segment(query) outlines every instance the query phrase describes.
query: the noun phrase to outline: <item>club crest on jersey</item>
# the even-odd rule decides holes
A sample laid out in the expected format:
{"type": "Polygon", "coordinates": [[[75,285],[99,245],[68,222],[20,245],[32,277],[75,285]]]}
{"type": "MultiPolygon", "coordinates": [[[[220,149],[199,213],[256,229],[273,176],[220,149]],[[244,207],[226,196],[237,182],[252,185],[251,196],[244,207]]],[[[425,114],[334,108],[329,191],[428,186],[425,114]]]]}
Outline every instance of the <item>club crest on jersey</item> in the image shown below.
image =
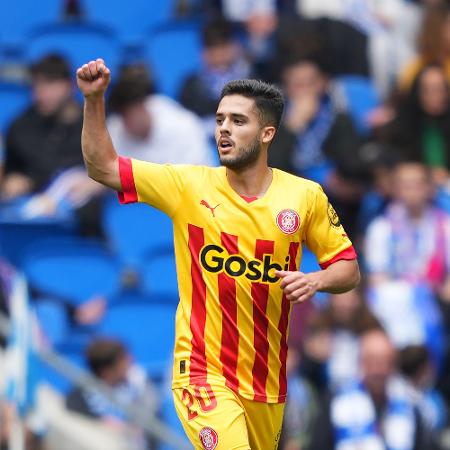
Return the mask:
{"type": "Polygon", "coordinates": [[[300,218],[298,214],[295,210],[289,209],[284,209],[277,214],[276,221],[277,225],[282,232],[286,234],[292,234],[296,232],[299,228],[300,224],[300,218]]]}
{"type": "Polygon", "coordinates": [[[199,435],[201,442],[203,446],[204,450],[213,450],[217,447],[218,441],[218,437],[217,433],[211,428],[209,427],[205,427],[200,430],[199,435]]]}

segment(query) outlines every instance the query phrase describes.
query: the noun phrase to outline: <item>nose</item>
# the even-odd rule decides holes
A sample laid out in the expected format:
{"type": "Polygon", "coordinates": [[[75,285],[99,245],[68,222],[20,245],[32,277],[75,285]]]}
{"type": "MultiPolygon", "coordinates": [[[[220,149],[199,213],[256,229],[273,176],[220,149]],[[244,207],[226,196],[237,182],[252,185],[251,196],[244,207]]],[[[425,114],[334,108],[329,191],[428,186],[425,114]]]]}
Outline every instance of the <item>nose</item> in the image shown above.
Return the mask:
{"type": "Polygon", "coordinates": [[[219,126],[219,131],[221,135],[226,134],[230,134],[230,120],[227,118],[225,118],[219,126]]]}

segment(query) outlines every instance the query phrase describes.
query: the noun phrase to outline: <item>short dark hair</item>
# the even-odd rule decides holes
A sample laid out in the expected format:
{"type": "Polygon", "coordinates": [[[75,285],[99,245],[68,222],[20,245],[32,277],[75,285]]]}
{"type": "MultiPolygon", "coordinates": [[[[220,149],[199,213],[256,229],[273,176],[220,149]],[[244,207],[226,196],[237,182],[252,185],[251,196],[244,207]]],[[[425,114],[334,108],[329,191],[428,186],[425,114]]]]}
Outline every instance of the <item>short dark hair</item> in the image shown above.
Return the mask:
{"type": "Polygon", "coordinates": [[[154,93],[155,89],[151,73],[148,67],[144,64],[129,64],[131,65],[126,65],[121,68],[117,82],[113,85],[108,98],[108,106],[110,112],[121,113],[129,106],[144,100],[150,95],[154,93]]]}
{"type": "Polygon", "coordinates": [[[94,375],[99,376],[103,370],[113,367],[116,363],[128,354],[127,350],[123,344],[119,340],[104,338],[97,338],[88,345],[86,349],[85,354],[88,366],[94,375]]]}
{"type": "Polygon", "coordinates": [[[30,70],[31,75],[34,79],[34,77],[40,76],[49,80],[71,80],[71,72],[70,67],[67,61],[63,56],[56,54],[48,54],[35,62],[31,65],[30,70]]]}
{"type": "Polygon", "coordinates": [[[274,126],[278,129],[284,109],[284,96],[280,89],[274,85],[259,80],[249,79],[231,81],[226,84],[222,90],[220,100],[226,96],[235,95],[240,95],[254,100],[262,122],[265,126],[269,124],[274,126]]]}
{"type": "Polygon", "coordinates": [[[212,19],[207,22],[204,27],[202,31],[202,41],[205,48],[212,47],[225,44],[233,41],[234,39],[233,27],[231,23],[224,18],[219,16],[212,19]]]}

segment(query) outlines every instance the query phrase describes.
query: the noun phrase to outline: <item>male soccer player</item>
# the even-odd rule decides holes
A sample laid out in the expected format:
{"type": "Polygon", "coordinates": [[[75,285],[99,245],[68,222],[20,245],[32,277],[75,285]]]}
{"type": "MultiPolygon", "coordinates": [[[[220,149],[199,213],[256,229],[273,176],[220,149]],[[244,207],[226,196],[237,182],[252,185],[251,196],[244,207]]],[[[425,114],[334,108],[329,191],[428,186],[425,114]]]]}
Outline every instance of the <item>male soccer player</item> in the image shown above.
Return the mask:
{"type": "Polygon", "coordinates": [[[288,324],[292,304],[308,300],[318,291],[338,293],[352,289],[359,282],[359,271],[355,252],[333,209],[319,185],[267,166],[268,150],[277,130],[284,106],[283,96],[276,87],[254,80],[233,81],[224,87],[216,116],[216,140],[222,168],[182,165],[162,165],[118,157],[105,127],[104,94],[110,80],[110,72],[103,60],[97,58],[77,70],[77,82],[85,98],[82,140],[83,154],[90,177],[118,191],[121,202],[145,202],[167,213],[173,221],[180,300],[176,316],[176,337],[173,374],[173,392],[176,409],[185,430],[195,449],[212,450],[270,450],[277,449],[286,395],[286,365],[288,324]],[[305,275],[298,271],[303,241],[316,254],[323,270],[305,275]]]}

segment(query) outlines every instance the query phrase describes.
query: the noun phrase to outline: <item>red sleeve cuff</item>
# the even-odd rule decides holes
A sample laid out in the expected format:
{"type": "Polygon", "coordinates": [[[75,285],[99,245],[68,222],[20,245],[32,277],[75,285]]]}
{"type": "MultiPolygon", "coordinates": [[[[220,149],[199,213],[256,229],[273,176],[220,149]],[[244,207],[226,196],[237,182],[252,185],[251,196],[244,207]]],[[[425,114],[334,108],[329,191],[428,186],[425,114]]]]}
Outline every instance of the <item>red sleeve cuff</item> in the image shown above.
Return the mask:
{"type": "Polygon", "coordinates": [[[119,170],[120,178],[122,186],[122,192],[118,192],[118,196],[120,204],[134,203],[138,201],[138,197],[136,189],[133,175],[131,159],[129,158],[119,157],[119,170]]]}
{"type": "Polygon", "coordinates": [[[321,264],[320,265],[321,269],[325,269],[328,267],[332,264],[340,260],[350,260],[357,259],[357,255],[355,250],[353,246],[350,246],[333,257],[332,259],[321,264]]]}

